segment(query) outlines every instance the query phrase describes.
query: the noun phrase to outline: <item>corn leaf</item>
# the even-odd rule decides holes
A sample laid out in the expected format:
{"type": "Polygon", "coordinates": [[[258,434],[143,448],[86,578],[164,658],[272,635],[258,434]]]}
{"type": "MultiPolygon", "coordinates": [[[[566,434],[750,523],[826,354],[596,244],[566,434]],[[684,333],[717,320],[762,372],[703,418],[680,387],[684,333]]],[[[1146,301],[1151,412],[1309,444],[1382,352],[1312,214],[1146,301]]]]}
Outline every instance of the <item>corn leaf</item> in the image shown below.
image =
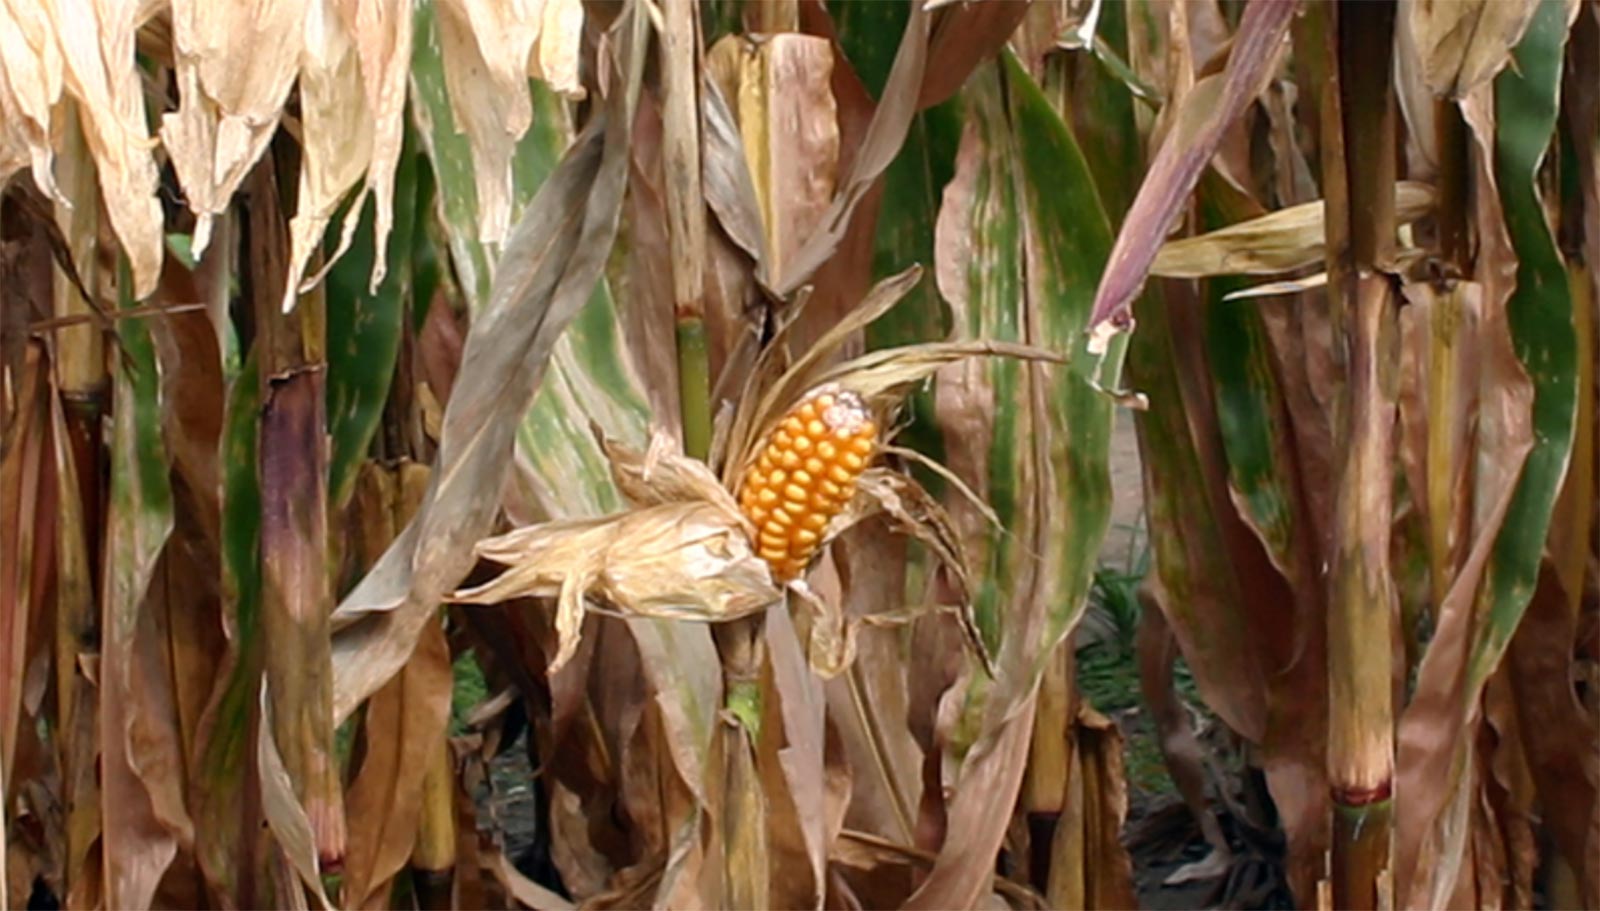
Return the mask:
{"type": "MultiPolygon", "coordinates": [[[[471,566],[470,546],[488,530],[509,471],[512,441],[549,368],[558,341],[592,294],[614,237],[627,169],[627,150],[644,51],[644,12],[634,6],[616,25],[621,68],[612,94],[530,202],[501,259],[491,295],[473,323],[444,419],[438,466],[419,514],[335,613],[335,715],[341,720],[399,669],[412,650],[417,633],[443,595],[454,587],[471,566]]],[[[440,168],[441,195],[445,195],[449,176],[440,168]]]]}
{"type": "MultiPolygon", "coordinates": [[[[1007,360],[969,362],[941,378],[939,397],[953,469],[992,507],[1005,530],[995,531],[959,499],[950,510],[966,540],[976,582],[975,603],[978,627],[998,656],[999,677],[992,688],[971,688],[964,711],[977,731],[956,778],[947,839],[929,877],[909,900],[909,907],[971,906],[987,886],[991,871],[971,860],[997,849],[1006,824],[991,808],[1014,801],[1026,756],[1013,751],[1031,732],[1034,694],[1048,657],[1080,617],[1111,505],[1108,466],[1111,404],[1076,367],[1089,362],[1086,333],[1093,285],[1111,247],[1111,233],[1087,166],[1070,133],[1020,65],[1007,54],[1001,63],[980,70],[966,92],[970,118],[954,181],[947,187],[939,227],[938,284],[957,314],[958,331],[979,338],[1027,342],[1062,352],[1072,365],[1053,369],[1007,360]],[[959,434],[959,448],[947,438],[959,434]]],[[[1108,365],[1113,382],[1120,366],[1121,344],[1109,352],[1108,365]]]]}
{"type": "Polygon", "coordinates": [[[1185,101],[1152,164],[1122,228],[1096,295],[1091,326],[1099,346],[1113,333],[1129,329],[1127,309],[1141,289],[1160,243],[1211,159],[1226,130],[1263,89],[1272,72],[1295,9],[1294,2],[1259,2],[1248,5],[1233,44],[1226,73],[1196,85],[1185,101]]]}
{"type": "Polygon", "coordinates": [[[361,200],[360,220],[349,251],[332,266],[325,279],[328,292],[327,329],[328,370],[326,411],[330,438],[329,501],[334,510],[341,508],[353,493],[356,475],[380,421],[389,392],[407,308],[428,305],[413,296],[411,254],[417,243],[418,215],[431,201],[425,197],[430,185],[418,177],[424,166],[414,133],[409,129],[396,176],[402,188],[396,201],[393,229],[386,236],[374,226],[375,201],[361,200]],[[375,240],[385,236],[386,260],[392,268],[374,291],[369,289],[369,278],[374,272],[378,258],[375,240]]]}
{"type": "Polygon", "coordinates": [[[1473,719],[1483,684],[1500,659],[1533,594],[1553,506],[1570,458],[1576,401],[1576,356],[1571,287],[1538,195],[1537,172],[1554,132],[1567,19],[1563,3],[1542,3],[1515,54],[1517,67],[1498,76],[1493,86],[1498,122],[1494,135],[1495,172],[1506,229],[1516,257],[1516,284],[1506,308],[1512,346],[1534,388],[1531,409],[1532,443],[1490,550],[1476,546],[1467,566],[1482,565],[1482,577],[1472,591],[1463,587],[1474,580],[1464,568],[1446,601],[1440,627],[1419,671],[1417,693],[1400,724],[1399,788],[1418,781],[1434,782],[1400,807],[1397,869],[1403,897],[1436,896],[1452,885],[1449,862],[1439,863],[1432,852],[1458,856],[1463,847],[1441,829],[1450,824],[1446,808],[1463,789],[1464,748],[1458,738],[1438,738],[1439,724],[1463,727],[1473,719]],[[1482,619],[1468,628],[1466,618],[1472,614],[1482,619]]]}
{"type": "MultiPolygon", "coordinates": [[[[176,743],[162,738],[149,738],[147,726],[153,723],[135,687],[136,633],[156,561],[173,527],[173,500],[168,478],[168,458],[161,432],[160,378],[149,328],[133,320],[122,328],[123,357],[116,372],[110,504],[105,543],[108,557],[104,587],[105,625],[103,637],[101,704],[106,902],[117,907],[149,907],[162,876],[176,854],[178,826],[188,820],[171,816],[182,811],[182,798],[171,772],[182,765],[176,743]]],[[[123,307],[132,307],[131,289],[124,288],[123,307]]]]}

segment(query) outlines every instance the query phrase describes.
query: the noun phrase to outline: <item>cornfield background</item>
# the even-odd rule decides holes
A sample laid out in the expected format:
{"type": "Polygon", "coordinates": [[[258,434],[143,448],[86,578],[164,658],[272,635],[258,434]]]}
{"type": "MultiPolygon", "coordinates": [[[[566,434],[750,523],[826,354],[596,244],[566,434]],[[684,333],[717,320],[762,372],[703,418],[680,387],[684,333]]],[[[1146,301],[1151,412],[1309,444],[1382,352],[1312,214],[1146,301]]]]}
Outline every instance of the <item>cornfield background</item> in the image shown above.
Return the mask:
{"type": "Polygon", "coordinates": [[[1107,458],[1116,410],[1136,411],[1152,559],[1132,607],[1141,688],[1173,781],[1214,852],[1193,870],[1213,906],[1600,908],[1600,517],[1595,416],[1600,254],[1600,4],[1590,0],[985,0],[0,0],[0,770],[5,798],[3,907],[1112,908],[1136,903],[1121,734],[1082,697],[1071,640],[1086,611],[1113,498],[1107,458]],[[861,397],[877,423],[876,452],[800,578],[774,577],[737,492],[785,414],[822,385],[861,397]],[[527,820],[506,820],[482,795],[506,776],[506,751],[526,751],[527,820]],[[1215,733],[1202,736],[1174,681],[1180,656],[1215,733]],[[534,841],[512,857],[505,833],[514,822],[534,841]],[[475,705],[455,685],[482,673],[475,705]]]}

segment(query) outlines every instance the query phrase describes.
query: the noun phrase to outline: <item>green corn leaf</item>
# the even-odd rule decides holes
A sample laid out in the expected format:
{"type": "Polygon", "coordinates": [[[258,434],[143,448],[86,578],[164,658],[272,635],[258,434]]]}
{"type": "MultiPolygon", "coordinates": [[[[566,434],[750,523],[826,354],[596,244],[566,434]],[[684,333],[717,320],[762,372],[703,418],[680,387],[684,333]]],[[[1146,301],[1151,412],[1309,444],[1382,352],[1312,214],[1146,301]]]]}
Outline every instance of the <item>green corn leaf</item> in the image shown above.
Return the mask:
{"type": "Polygon", "coordinates": [[[326,275],[328,376],[326,390],[327,427],[331,440],[329,470],[329,508],[337,511],[353,493],[355,477],[382,416],[392,379],[406,310],[413,288],[411,255],[415,247],[416,213],[428,186],[417,177],[425,168],[419,156],[415,132],[407,129],[396,176],[394,223],[386,243],[389,268],[375,294],[368,289],[374,257],[374,200],[366,199],[351,246],[326,275]]]}
{"type": "MultiPolygon", "coordinates": [[[[1260,310],[1249,303],[1226,303],[1225,296],[1249,283],[1239,278],[1217,278],[1206,283],[1204,310],[1206,340],[1216,400],[1216,421],[1226,452],[1230,483],[1238,495],[1242,515],[1262,541],[1276,566],[1288,576],[1295,561],[1294,457],[1288,448],[1294,436],[1273,365],[1273,357],[1260,310]]],[[[1242,211],[1244,200],[1213,176],[1203,181],[1200,194],[1204,229],[1213,230],[1256,214],[1242,211]]]]}
{"type": "Polygon", "coordinates": [[[232,383],[225,416],[219,463],[224,467],[221,524],[223,614],[230,650],[220,667],[219,682],[203,717],[198,738],[195,778],[204,783],[193,809],[197,827],[196,854],[210,885],[242,907],[263,905],[265,897],[240,893],[243,876],[236,859],[249,854],[255,836],[247,820],[246,801],[254,739],[253,709],[258,697],[262,665],[260,622],[261,574],[259,555],[261,505],[256,466],[260,389],[257,358],[253,348],[232,383]]]}
{"type": "Polygon", "coordinates": [[[1535,438],[1496,543],[1479,595],[1487,601],[1486,623],[1478,629],[1469,669],[1470,678],[1466,698],[1471,702],[1500,659],[1532,596],[1555,499],[1567,469],[1572,447],[1577,397],[1577,348],[1568,273],[1552,233],[1539,194],[1538,171],[1554,132],[1558,112],[1561,72],[1567,33],[1566,3],[1542,1],[1509,66],[1494,80],[1497,112],[1496,173],[1507,227],[1518,259],[1516,289],[1507,307],[1514,348],[1534,384],[1533,427],[1535,438]]]}
{"type": "MultiPolygon", "coordinates": [[[[1009,56],[1003,65],[981,70],[967,89],[969,131],[962,159],[973,158],[945,201],[966,211],[941,213],[953,221],[941,227],[941,287],[959,300],[957,332],[962,336],[1034,344],[1067,355],[1070,364],[1050,370],[1009,360],[976,364],[969,375],[992,405],[985,422],[986,470],[976,488],[1000,518],[1002,529],[983,529],[973,553],[977,623],[1004,666],[1017,669],[1015,679],[1004,681],[1009,699],[1029,693],[1046,657],[1081,615],[1098,550],[1109,521],[1111,496],[1108,463],[1112,402],[1089,381],[1085,330],[1095,283],[1110,248],[1111,232],[1085,160],[1064,124],[1028,75],[1009,56]],[[963,235],[971,240],[965,258],[946,244],[963,235]]],[[[1116,377],[1122,351],[1114,350],[1108,361],[1110,380],[1116,377]]]]}

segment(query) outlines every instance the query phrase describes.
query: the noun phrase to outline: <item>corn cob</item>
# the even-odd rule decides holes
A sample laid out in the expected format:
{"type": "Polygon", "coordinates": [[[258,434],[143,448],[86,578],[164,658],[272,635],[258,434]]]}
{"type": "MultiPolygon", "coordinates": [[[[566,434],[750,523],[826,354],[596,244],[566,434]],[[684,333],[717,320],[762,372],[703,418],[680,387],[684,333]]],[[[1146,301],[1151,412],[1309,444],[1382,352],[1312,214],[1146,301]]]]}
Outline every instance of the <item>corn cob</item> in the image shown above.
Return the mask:
{"type": "Polygon", "coordinates": [[[859,394],[825,386],[813,392],[785,416],[741,484],[740,501],[743,512],[757,530],[757,553],[767,562],[780,582],[801,576],[820,544],[828,523],[853,497],[856,481],[875,451],[877,428],[859,394]]]}

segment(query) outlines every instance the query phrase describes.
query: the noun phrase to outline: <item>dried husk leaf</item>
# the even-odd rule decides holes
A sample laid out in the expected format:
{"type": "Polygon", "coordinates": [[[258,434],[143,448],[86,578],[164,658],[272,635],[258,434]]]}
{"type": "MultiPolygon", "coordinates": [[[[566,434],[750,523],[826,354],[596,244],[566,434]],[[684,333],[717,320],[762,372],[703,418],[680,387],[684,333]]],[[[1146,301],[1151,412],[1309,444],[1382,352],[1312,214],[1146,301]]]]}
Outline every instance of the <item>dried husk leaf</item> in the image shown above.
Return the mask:
{"type": "Polygon", "coordinates": [[[366,190],[373,194],[375,205],[374,238],[375,260],[368,290],[375,294],[387,271],[387,238],[393,226],[393,192],[402,144],[412,42],[412,20],[410,5],[402,0],[339,0],[340,9],[358,57],[371,134],[366,190]]]}
{"type": "Polygon", "coordinates": [[[476,555],[511,568],[489,583],[456,591],[450,598],[469,603],[492,604],[519,597],[556,598],[556,624],[560,644],[547,672],[553,674],[576,651],[586,600],[624,615],[684,620],[724,621],[759,613],[782,599],[766,564],[753,551],[742,517],[721,503],[703,502],[668,502],[598,519],[563,520],[534,525],[479,542],[476,555]]]}
{"type": "MultiPolygon", "coordinates": [[[[283,106],[300,66],[309,15],[315,15],[307,0],[253,0],[249,2],[214,3],[209,0],[173,0],[172,29],[180,103],[177,113],[163,115],[160,134],[196,219],[193,249],[198,256],[209,246],[212,218],[223,211],[275,132],[283,106]]],[[[105,54],[105,60],[130,60],[131,54],[105,54]]],[[[129,66],[128,76],[138,88],[138,70],[129,66]]]]}
{"type": "Polygon", "coordinates": [[[63,61],[43,5],[35,0],[6,0],[0,3],[0,181],[31,163],[34,179],[42,190],[58,201],[65,201],[54,182],[51,137],[51,109],[60,100],[63,89],[63,61]]]}
{"type": "Polygon", "coordinates": [[[645,507],[671,503],[689,503],[709,501],[723,507],[732,514],[739,514],[738,503],[705,464],[682,454],[675,439],[659,429],[652,431],[648,450],[641,452],[608,436],[596,426],[594,431],[610,463],[612,476],[620,492],[635,506],[645,507]]]}
{"type": "Polygon", "coordinates": [[[109,220],[129,260],[133,278],[133,296],[139,299],[149,295],[157,284],[163,254],[162,211],[156,196],[159,176],[151,152],[153,144],[147,130],[141,70],[131,64],[111,71],[108,62],[133,60],[140,5],[136,0],[66,0],[46,7],[64,62],[65,86],[80,106],[79,113],[88,147],[96,163],[99,182],[109,220]]]}
{"type": "Polygon", "coordinates": [[[580,100],[587,94],[579,79],[580,50],[584,19],[582,0],[543,0],[542,24],[534,55],[530,60],[529,74],[548,83],[553,90],[573,100],[580,100]]]}
{"type": "Polygon", "coordinates": [[[492,0],[447,0],[438,6],[438,30],[446,81],[457,130],[467,135],[471,145],[479,215],[479,240],[496,245],[508,235],[512,213],[512,159],[518,142],[532,123],[532,101],[527,81],[538,48],[537,68],[542,74],[554,69],[559,91],[576,91],[576,39],[582,28],[581,7],[574,16],[572,2],[550,1],[551,11],[543,0],[519,0],[509,3],[492,0]],[[548,13],[553,15],[558,33],[550,38],[548,62],[541,34],[548,13]]]}
{"type": "Polygon", "coordinates": [[[1520,40],[1539,4],[1534,0],[1433,0],[1405,4],[1410,32],[1415,42],[1425,83],[1436,95],[1457,99],[1465,98],[1473,89],[1492,78],[1509,62],[1511,50],[1520,40]]]}
{"type": "MultiPolygon", "coordinates": [[[[1198,278],[1222,275],[1286,273],[1323,261],[1325,244],[1324,201],[1318,200],[1285,209],[1201,235],[1163,244],[1151,268],[1151,274],[1172,278],[1198,278]]],[[[1431,210],[1436,199],[1432,188],[1420,183],[1402,182],[1396,185],[1396,222],[1403,224],[1418,220],[1431,210]]]]}
{"type": "MultiPolygon", "coordinates": [[[[288,313],[301,292],[301,281],[307,262],[318,246],[340,200],[368,168],[373,149],[373,120],[367,109],[358,53],[336,7],[337,0],[310,0],[306,14],[299,83],[303,153],[296,213],[290,223],[290,270],[282,308],[288,313]]],[[[330,265],[349,245],[361,212],[364,194],[353,201],[345,216],[339,247],[327,260],[330,265]]],[[[375,250],[384,248],[385,235],[378,235],[375,250]]]]}

